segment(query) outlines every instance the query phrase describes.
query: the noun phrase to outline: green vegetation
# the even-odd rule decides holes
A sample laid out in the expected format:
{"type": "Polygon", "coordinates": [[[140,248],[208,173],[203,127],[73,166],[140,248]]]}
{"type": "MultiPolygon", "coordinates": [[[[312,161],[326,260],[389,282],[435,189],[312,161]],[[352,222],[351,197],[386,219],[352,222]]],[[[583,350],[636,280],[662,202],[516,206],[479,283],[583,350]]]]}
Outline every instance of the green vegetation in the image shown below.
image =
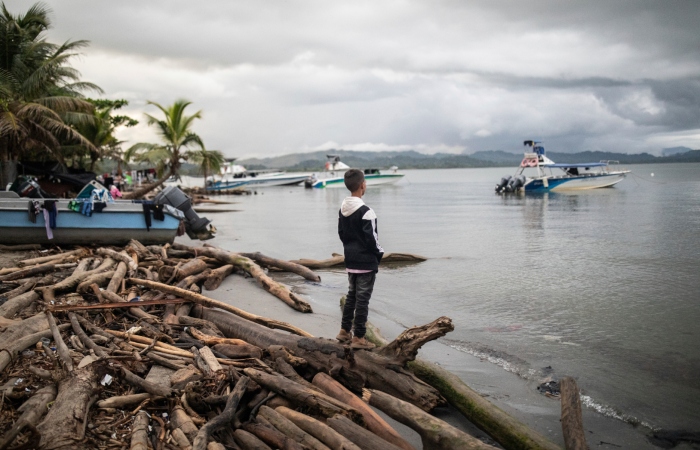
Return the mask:
{"type": "Polygon", "coordinates": [[[204,188],[206,191],[207,183],[207,179],[208,175],[220,172],[225,160],[222,152],[215,150],[207,150],[204,148],[191,152],[189,158],[200,167],[200,172],[204,177],[204,188]]]}
{"type": "Polygon", "coordinates": [[[133,159],[138,162],[145,161],[155,165],[159,178],[158,183],[143,188],[133,193],[130,197],[139,197],[159,186],[170,177],[176,175],[183,162],[188,159],[191,153],[187,148],[194,146],[204,149],[205,147],[200,137],[190,130],[194,121],[201,118],[201,110],[190,116],[185,115],[185,109],[192,103],[185,100],[178,100],[172,105],[165,107],[157,103],[149,101],[148,103],[157,107],[163,114],[164,118],[160,119],[146,113],[149,125],[156,125],[159,134],[162,142],[158,144],[148,143],[138,143],[129,148],[126,153],[126,160],[133,159]]]}

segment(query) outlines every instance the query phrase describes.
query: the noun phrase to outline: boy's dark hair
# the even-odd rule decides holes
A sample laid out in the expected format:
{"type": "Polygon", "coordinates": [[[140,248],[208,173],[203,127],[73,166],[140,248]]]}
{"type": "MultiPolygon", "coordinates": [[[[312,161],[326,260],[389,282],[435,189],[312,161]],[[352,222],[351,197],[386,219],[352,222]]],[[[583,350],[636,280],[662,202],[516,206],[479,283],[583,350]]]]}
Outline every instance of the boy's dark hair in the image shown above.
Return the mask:
{"type": "Polygon", "coordinates": [[[350,192],[354,192],[358,190],[365,179],[364,174],[361,170],[357,169],[350,169],[345,172],[344,181],[345,185],[350,192]]]}

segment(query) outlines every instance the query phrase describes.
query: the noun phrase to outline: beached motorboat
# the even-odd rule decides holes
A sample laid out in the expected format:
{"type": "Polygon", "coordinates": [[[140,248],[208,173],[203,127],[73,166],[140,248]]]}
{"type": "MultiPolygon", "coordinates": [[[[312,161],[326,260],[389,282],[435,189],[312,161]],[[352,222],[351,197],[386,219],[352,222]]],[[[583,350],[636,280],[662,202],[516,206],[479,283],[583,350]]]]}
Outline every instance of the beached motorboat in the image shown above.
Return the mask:
{"type": "Polygon", "coordinates": [[[224,164],[220,173],[207,180],[207,190],[224,190],[253,187],[258,188],[276,186],[286,186],[299,184],[307,178],[309,174],[288,174],[282,171],[258,170],[247,170],[243,165],[233,164],[234,160],[229,158],[224,164]]]}
{"type": "Polygon", "coordinates": [[[175,187],[169,187],[157,195],[154,201],[113,200],[104,186],[94,181],[85,187],[75,199],[37,198],[23,198],[13,191],[0,191],[0,244],[23,244],[30,243],[64,245],[123,245],[133,238],[145,245],[172,243],[182,222],[185,226],[185,230],[191,238],[207,239],[213,237],[214,230],[208,219],[199,217],[192,209],[188,197],[175,187]]]}
{"type": "Polygon", "coordinates": [[[624,170],[611,169],[611,164],[617,164],[617,161],[604,161],[589,163],[556,163],[546,156],[544,147],[540,141],[527,140],[523,143],[528,148],[514,176],[503,177],[494,190],[498,193],[533,192],[531,193],[571,190],[582,190],[611,187],[623,180],[630,171],[624,170]]]}
{"type": "MultiPolygon", "coordinates": [[[[341,161],[339,155],[327,155],[328,161],[326,162],[324,171],[319,175],[313,174],[304,181],[305,187],[310,188],[344,188],[344,173],[351,168],[341,161]]],[[[368,187],[387,184],[392,184],[397,182],[406,175],[398,172],[398,167],[394,166],[387,170],[382,170],[374,168],[364,169],[365,180],[368,187]]]]}

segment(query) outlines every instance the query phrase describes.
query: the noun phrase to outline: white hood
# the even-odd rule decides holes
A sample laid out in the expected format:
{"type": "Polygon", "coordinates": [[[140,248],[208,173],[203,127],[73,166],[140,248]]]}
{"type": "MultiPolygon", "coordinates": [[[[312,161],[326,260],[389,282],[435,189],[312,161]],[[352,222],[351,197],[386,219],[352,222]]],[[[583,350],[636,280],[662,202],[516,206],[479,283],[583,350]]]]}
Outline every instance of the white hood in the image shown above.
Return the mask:
{"type": "Polygon", "coordinates": [[[341,206],[341,212],[344,217],[348,217],[356,211],[365,204],[363,200],[358,197],[351,196],[345,198],[341,206]]]}

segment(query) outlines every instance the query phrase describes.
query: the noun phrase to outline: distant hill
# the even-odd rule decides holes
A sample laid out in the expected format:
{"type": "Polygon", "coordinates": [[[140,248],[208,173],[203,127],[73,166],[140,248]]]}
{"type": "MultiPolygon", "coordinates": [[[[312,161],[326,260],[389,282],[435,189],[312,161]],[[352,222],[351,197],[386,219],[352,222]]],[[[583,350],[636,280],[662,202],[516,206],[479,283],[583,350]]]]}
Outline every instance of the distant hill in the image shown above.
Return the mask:
{"type": "Polygon", "coordinates": [[[679,147],[665,148],[662,151],[662,156],[670,156],[685,153],[692,151],[692,149],[687,147],[681,146],[677,146],[679,147]]]}
{"type": "MultiPolygon", "coordinates": [[[[236,161],[249,169],[283,169],[293,171],[319,171],[323,169],[328,154],[339,155],[342,161],[351,167],[364,168],[386,168],[397,166],[401,169],[418,169],[513,166],[518,165],[522,159],[522,153],[513,153],[497,150],[475,152],[474,154],[448,154],[442,153],[427,155],[415,151],[381,152],[338,150],[329,150],[306,153],[298,153],[268,158],[253,158],[236,161]]],[[[677,162],[700,162],[700,150],[689,150],[682,152],[678,151],[666,156],[655,156],[648,153],[630,154],[608,152],[588,151],[576,153],[567,153],[547,152],[547,156],[557,162],[577,163],[596,162],[603,160],[614,160],[624,164],[668,163],[677,162]]]]}

